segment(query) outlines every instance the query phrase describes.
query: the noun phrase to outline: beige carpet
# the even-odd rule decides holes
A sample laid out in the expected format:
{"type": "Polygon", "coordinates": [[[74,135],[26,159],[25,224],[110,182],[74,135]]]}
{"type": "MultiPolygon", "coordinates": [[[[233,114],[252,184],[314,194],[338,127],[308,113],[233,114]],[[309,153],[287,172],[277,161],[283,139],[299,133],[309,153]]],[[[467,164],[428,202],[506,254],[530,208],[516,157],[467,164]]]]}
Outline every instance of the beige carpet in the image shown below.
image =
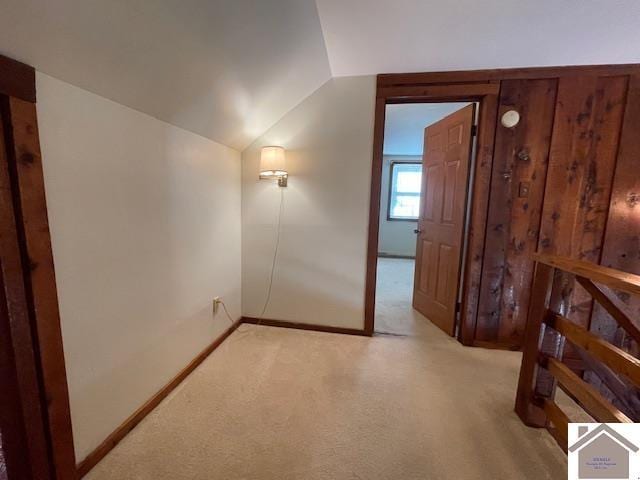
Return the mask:
{"type": "Polygon", "coordinates": [[[308,480],[527,479],[566,479],[566,459],[547,432],[526,428],[512,412],[520,354],[462,347],[419,316],[396,324],[398,332],[418,329],[420,333],[410,336],[381,335],[371,338],[243,325],[89,474],[88,479],[308,480]]]}

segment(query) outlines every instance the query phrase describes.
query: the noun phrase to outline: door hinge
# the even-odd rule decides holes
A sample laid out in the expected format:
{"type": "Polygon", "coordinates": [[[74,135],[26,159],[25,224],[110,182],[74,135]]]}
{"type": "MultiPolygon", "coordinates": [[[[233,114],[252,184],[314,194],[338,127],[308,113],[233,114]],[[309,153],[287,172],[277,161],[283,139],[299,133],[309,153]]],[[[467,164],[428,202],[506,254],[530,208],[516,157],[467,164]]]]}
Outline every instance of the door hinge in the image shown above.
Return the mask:
{"type": "Polygon", "coordinates": [[[471,130],[471,136],[477,136],[478,128],[478,126],[476,125],[472,125],[471,130]]]}
{"type": "Polygon", "coordinates": [[[456,302],[455,309],[455,313],[459,313],[461,310],[461,302],[456,302]]]}

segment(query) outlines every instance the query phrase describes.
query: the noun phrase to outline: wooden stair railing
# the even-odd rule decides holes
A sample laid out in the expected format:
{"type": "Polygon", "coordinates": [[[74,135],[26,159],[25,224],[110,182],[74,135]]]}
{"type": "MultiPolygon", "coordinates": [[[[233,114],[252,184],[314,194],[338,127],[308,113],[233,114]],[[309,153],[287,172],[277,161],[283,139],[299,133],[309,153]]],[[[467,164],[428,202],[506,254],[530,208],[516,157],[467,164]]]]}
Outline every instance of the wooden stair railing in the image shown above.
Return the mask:
{"type": "Polygon", "coordinates": [[[631,338],[640,344],[640,331],[613,290],[632,295],[640,295],[640,276],[622,272],[587,262],[551,255],[535,254],[536,268],[532,287],[529,312],[525,334],[522,359],[515,410],[524,423],[533,427],[547,428],[562,448],[567,450],[567,431],[569,418],[555,402],[555,391],[558,384],[590,415],[597,421],[602,423],[629,422],[634,421],[604,397],[597,388],[586,382],[561,360],[565,342],[570,342],[585,362],[586,366],[602,379],[626,406],[640,414],[640,389],[635,396],[635,389],[640,386],[640,360],[592,333],[552,309],[551,302],[554,280],[561,275],[573,275],[578,283],[601,305],[631,338]]]}

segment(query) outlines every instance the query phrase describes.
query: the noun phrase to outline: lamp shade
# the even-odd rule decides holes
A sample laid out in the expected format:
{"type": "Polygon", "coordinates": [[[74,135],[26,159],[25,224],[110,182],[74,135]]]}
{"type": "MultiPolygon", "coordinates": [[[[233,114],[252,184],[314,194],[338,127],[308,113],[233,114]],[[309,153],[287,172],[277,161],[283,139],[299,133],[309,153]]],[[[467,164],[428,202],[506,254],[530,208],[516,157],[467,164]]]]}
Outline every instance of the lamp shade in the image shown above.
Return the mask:
{"type": "Polygon", "coordinates": [[[275,146],[266,146],[261,149],[260,168],[260,176],[283,176],[287,174],[285,155],[285,150],[283,147],[275,146]]]}

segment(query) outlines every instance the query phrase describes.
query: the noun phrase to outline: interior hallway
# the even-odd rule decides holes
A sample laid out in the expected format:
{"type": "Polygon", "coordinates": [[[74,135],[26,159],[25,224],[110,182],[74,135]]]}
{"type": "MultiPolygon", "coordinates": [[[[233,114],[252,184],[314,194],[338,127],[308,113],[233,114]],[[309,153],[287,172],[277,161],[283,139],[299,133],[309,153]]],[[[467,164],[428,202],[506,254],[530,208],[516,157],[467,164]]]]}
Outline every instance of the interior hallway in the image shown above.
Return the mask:
{"type": "MultiPolygon", "coordinates": [[[[396,306],[400,321],[395,333],[417,332],[411,336],[379,335],[373,338],[243,325],[89,474],[88,479],[188,479],[325,480],[332,479],[401,480],[474,479],[557,479],[566,476],[566,457],[545,430],[528,429],[513,412],[520,353],[464,347],[421,318],[396,306]]],[[[401,288],[380,290],[381,298],[401,288]]],[[[381,318],[391,313],[391,306],[381,310],[381,318]]],[[[390,262],[381,269],[399,267],[398,262],[390,262]]]]}
{"type": "Polygon", "coordinates": [[[428,321],[423,315],[412,308],[413,283],[415,263],[415,259],[393,258],[379,257],[377,265],[375,331],[379,333],[388,333],[396,335],[424,335],[427,331],[425,326],[428,321]]]}

